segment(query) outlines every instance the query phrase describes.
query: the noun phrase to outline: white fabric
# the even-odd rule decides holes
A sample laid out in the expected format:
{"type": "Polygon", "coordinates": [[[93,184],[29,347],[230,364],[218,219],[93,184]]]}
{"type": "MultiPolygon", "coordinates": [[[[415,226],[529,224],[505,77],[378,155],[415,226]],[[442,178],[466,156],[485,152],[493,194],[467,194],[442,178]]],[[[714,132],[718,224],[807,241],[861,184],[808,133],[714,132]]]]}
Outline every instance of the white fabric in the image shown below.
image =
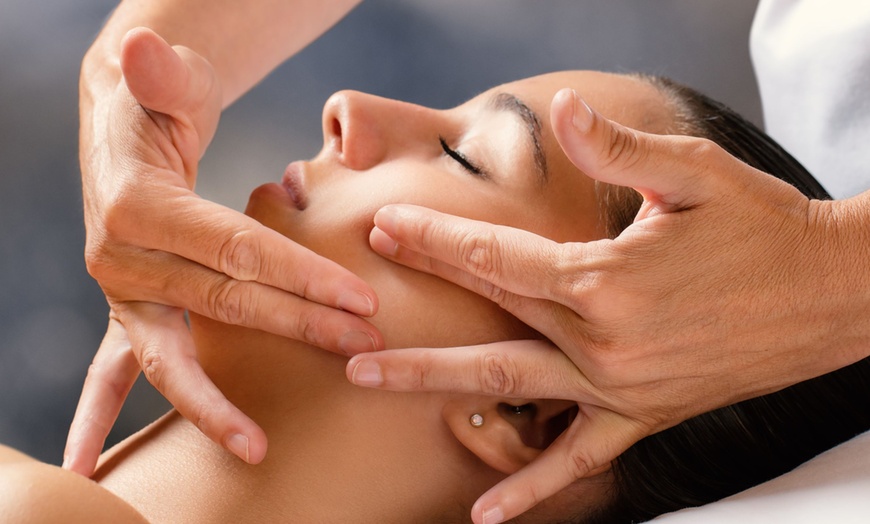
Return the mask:
{"type": "Polygon", "coordinates": [[[870,0],[761,0],[751,32],[750,47],[760,89],[767,132],[807,167],[834,198],[845,198],[870,189],[870,0]]]}
{"type": "Polygon", "coordinates": [[[823,523],[846,524],[865,524],[870,521],[870,432],[863,434],[820,455],[787,474],[723,500],[697,508],[686,509],[654,519],[653,524],[818,524],[823,523]]]}
{"type": "MultiPolygon", "coordinates": [[[[835,198],[845,198],[870,189],[870,0],[761,0],[751,32],[751,50],[761,93],[767,131],[803,163],[835,198]]],[[[869,431],[821,455],[785,475],[718,502],[669,514],[654,520],[655,524],[809,524],[828,523],[845,524],[870,522],[870,435],[869,431]]]]}

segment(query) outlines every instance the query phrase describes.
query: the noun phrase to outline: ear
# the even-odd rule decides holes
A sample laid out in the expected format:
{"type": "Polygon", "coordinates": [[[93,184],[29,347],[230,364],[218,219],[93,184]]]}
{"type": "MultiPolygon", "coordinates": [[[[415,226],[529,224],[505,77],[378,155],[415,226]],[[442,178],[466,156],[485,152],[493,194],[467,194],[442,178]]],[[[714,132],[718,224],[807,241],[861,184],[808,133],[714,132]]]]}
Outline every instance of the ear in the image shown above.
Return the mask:
{"type": "Polygon", "coordinates": [[[504,474],[512,474],[533,460],[571,424],[577,412],[577,403],[560,400],[545,400],[501,399],[489,397],[464,396],[446,403],[443,409],[443,416],[454,436],[469,450],[490,467],[504,474]],[[472,415],[481,415],[483,424],[474,425],[471,420],[472,415]]]}

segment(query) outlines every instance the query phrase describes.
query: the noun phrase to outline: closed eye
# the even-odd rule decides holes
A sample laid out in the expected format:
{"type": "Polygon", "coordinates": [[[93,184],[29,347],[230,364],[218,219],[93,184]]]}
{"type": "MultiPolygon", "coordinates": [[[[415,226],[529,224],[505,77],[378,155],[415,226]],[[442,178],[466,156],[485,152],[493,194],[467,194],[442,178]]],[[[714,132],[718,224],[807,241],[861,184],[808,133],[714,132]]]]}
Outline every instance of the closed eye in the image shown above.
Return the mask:
{"type": "Polygon", "coordinates": [[[466,156],[450,147],[444,138],[439,136],[439,141],[444,152],[446,154],[457,162],[466,170],[476,176],[485,180],[489,180],[490,176],[487,172],[470,161],[466,156]]]}

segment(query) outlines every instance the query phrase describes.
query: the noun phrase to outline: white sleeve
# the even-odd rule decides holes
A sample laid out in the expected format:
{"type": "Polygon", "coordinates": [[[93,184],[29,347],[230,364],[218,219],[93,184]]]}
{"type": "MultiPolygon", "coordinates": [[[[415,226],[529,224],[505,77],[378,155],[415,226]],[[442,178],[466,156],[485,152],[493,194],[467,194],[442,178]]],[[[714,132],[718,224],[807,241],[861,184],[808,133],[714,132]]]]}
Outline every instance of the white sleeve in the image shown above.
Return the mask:
{"type": "MultiPolygon", "coordinates": [[[[761,0],[752,29],[750,46],[760,88],[767,131],[807,167],[835,198],[845,198],[870,189],[870,1],[822,0],[761,0]]],[[[870,431],[813,459],[784,475],[717,502],[665,515],[653,520],[655,524],[765,524],[769,523],[812,524],[834,522],[840,524],[867,523],[870,510],[870,431]]]]}
{"type": "Polygon", "coordinates": [[[807,167],[834,198],[845,198],[870,189],[870,1],[820,0],[761,0],[751,30],[750,47],[760,90],[767,132],[807,167]]]}

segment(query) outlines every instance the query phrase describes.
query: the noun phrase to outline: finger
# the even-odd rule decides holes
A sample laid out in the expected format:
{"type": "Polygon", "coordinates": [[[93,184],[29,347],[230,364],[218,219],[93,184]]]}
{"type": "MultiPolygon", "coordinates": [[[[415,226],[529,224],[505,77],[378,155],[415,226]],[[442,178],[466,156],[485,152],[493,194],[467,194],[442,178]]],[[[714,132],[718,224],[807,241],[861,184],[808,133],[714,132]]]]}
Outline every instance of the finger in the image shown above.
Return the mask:
{"type": "Polygon", "coordinates": [[[222,106],[221,87],[212,67],[203,57],[183,46],[172,47],[154,32],[146,28],[137,28],[128,32],[122,41],[120,57],[120,63],[126,85],[138,104],[154,113],[168,115],[172,119],[152,118],[153,122],[163,128],[165,134],[173,143],[172,149],[180,153],[184,168],[185,180],[189,188],[194,186],[197,160],[202,156],[215,133],[222,106]],[[192,132],[181,132],[185,128],[192,132]]]}
{"type": "Polygon", "coordinates": [[[123,327],[116,319],[110,319],[106,334],[89,369],[70,429],[65,447],[63,467],[89,477],[95,469],[97,461],[103,449],[105,441],[119,414],[122,406],[140,371],[139,365],[131,351],[129,340],[123,327]]]}
{"type": "Polygon", "coordinates": [[[220,98],[210,91],[220,88],[210,68],[202,57],[186,48],[180,46],[173,48],[152,30],[144,27],[139,27],[129,31],[121,41],[120,63],[126,84],[135,98],[145,107],[156,112],[175,116],[182,108],[186,111],[194,104],[216,98],[219,102],[220,98]]]}
{"type": "Polygon", "coordinates": [[[472,518],[475,523],[497,524],[522,514],[544,500],[554,495],[578,479],[597,474],[606,470],[610,463],[645,434],[640,425],[613,412],[599,408],[581,405],[580,413],[568,430],[530,464],[502,481],[482,495],[472,507],[472,518]]]}
{"type": "Polygon", "coordinates": [[[571,309],[549,300],[530,298],[508,291],[457,267],[421,253],[399,246],[376,226],[370,234],[370,243],[377,252],[394,253],[386,257],[410,268],[437,276],[478,294],[494,302],[534,329],[544,334],[557,345],[575,342],[567,340],[566,322],[569,318],[574,325],[573,333],[582,332],[585,321],[571,309]]]}
{"type": "Polygon", "coordinates": [[[589,176],[603,182],[635,188],[648,200],[662,203],[672,208],[690,207],[714,193],[711,185],[716,178],[706,176],[712,164],[726,155],[719,147],[707,140],[692,137],[655,135],[641,132],[618,124],[597,113],[572,89],[563,89],[556,94],[551,105],[551,120],[555,135],[565,153],[572,162],[589,176]]]}
{"type": "Polygon", "coordinates": [[[129,243],[152,249],[173,253],[239,281],[259,282],[294,294],[311,301],[364,316],[375,315],[378,306],[376,294],[370,286],[342,266],[315,253],[245,215],[196,196],[181,188],[160,186],[152,197],[139,195],[129,199],[124,212],[113,216],[114,234],[129,243]],[[154,208],[154,202],[159,202],[158,208],[154,208]]]}
{"type": "Polygon", "coordinates": [[[197,360],[193,341],[184,318],[183,310],[149,303],[125,304],[122,320],[131,340],[133,350],[147,379],[184,417],[197,426],[202,433],[246,462],[253,464],[259,463],[265,456],[267,444],[265,433],[258,425],[227,400],[206,374],[197,360]]]}
{"type": "Polygon", "coordinates": [[[177,108],[187,91],[191,79],[188,70],[180,56],[172,50],[168,43],[150,29],[141,27],[130,30],[121,41],[120,60],[121,69],[129,89],[136,99],[145,107],[161,113],[170,114],[177,108]]]}
{"type": "Polygon", "coordinates": [[[134,295],[126,289],[135,287],[121,280],[106,289],[117,300],[154,302],[180,307],[221,322],[253,328],[291,338],[346,356],[368,351],[375,351],[384,348],[383,336],[375,326],[353,314],[324,306],[260,283],[238,281],[175,255],[153,252],[148,255],[139,274],[147,287],[137,289],[134,295]]]}
{"type": "Polygon", "coordinates": [[[526,297],[560,301],[565,296],[565,280],[567,275],[574,275],[586,252],[595,252],[597,244],[562,245],[527,231],[449,215],[418,206],[406,205],[389,205],[379,209],[374,218],[375,226],[391,240],[378,239],[371,245],[375,251],[391,260],[412,257],[404,250],[409,250],[458,268],[484,281],[498,289],[526,297]]]}
{"type": "Polygon", "coordinates": [[[428,349],[401,349],[362,354],[353,357],[346,366],[346,377],[356,385],[398,391],[435,391],[492,395],[501,397],[562,399],[581,401],[593,401],[595,391],[573,364],[563,353],[549,343],[539,340],[501,342],[458,348],[428,349]]]}

